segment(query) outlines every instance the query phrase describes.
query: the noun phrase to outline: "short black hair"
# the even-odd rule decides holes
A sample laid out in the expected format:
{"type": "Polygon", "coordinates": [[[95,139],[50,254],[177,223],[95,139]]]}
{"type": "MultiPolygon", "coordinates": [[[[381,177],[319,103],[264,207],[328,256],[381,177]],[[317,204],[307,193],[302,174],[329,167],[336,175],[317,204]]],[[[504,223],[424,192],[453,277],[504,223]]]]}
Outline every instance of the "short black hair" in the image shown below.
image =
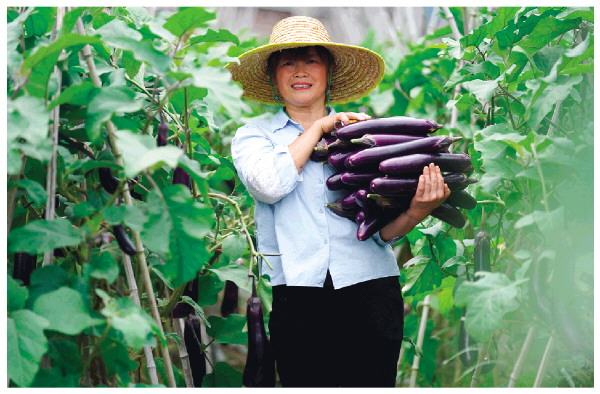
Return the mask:
{"type": "Polygon", "coordinates": [[[267,73],[273,80],[275,73],[277,64],[278,64],[282,56],[286,56],[293,60],[301,59],[307,57],[310,50],[315,49],[320,59],[327,62],[329,71],[333,66],[333,56],[329,50],[322,46],[317,45],[315,46],[306,46],[286,49],[272,53],[267,60],[267,73]]]}

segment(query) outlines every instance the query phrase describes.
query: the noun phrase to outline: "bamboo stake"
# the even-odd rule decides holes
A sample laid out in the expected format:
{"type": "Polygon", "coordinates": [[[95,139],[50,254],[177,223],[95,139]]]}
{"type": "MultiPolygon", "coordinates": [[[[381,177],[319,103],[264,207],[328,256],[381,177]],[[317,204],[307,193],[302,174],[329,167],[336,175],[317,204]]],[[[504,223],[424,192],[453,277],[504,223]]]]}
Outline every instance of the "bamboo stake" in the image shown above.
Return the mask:
{"type": "MultiPolygon", "coordinates": [[[[47,172],[46,185],[47,196],[45,218],[47,220],[54,220],[55,212],[56,175],[57,167],[56,161],[58,140],[59,116],[60,106],[58,105],[51,111],[51,117],[52,121],[50,134],[52,143],[52,153],[51,158],[48,164],[47,172]]],[[[58,7],[57,12],[55,25],[50,40],[54,41],[62,27],[65,11],[65,7],[58,7]]],[[[54,70],[57,80],[58,88],[52,99],[57,98],[60,94],[62,82],[62,74],[59,68],[55,65],[54,70]]],[[[53,251],[47,251],[44,255],[42,266],[52,265],[54,258],[53,251]]]]}
{"type": "MultiPolygon", "coordinates": [[[[137,253],[136,254],[143,279],[148,299],[153,317],[156,321],[161,333],[164,334],[163,326],[158,308],[148,267],[144,253],[144,249],[139,231],[133,231],[132,232],[137,253]]],[[[113,155],[117,164],[123,167],[123,162],[122,155],[116,141],[116,130],[114,125],[109,119],[106,124],[109,141],[113,155]]],[[[82,50],[84,58],[87,63],[91,79],[95,87],[101,87],[102,85],[93,60],[91,50],[89,45],[85,45],[82,50]]],[[[166,345],[160,347],[161,353],[164,361],[169,387],[176,387],[176,383],[171,364],[170,354],[166,345]]],[[[124,200],[126,205],[132,205],[132,199],[126,182],[123,189],[124,200]]],[[[85,30],[80,17],[77,21],[77,29],[79,34],[85,35],[85,30]]]]}
{"type": "MultiPolygon", "coordinates": [[[[130,292],[130,297],[136,305],[141,306],[141,302],[139,296],[137,285],[132,266],[130,256],[124,253],[123,254],[124,266],[127,280],[130,292]]],[[[147,366],[148,374],[153,385],[158,385],[159,383],[154,357],[152,351],[152,347],[146,344],[143,348],[146,360],[147,366]]]]}
{"type": "MultiPolygon", "coordinates": [[[[459,30],[455,20],[454,16],[448,7],[442,7],[445,15],[451,28],[454,38],[458,41],[463,37],[459,30]]],[[[458,118],[458,109],[455,105],[452,109],[451,115],[450,128],[455,128],[458,118]]],[[[459,95],[461,90],[461,84],[457,84],[453,90],[453,98],[459,95]]],[[[464,60],[459,60],[459,67],[463,68],[464,60]]]]}
{"type": "Polygon", "coordinates": [[[553,342],[553,338],[554,337],[550,336],[547,343],[545,350],[540,363],[535,381],[533,387],[540,387],[540,386],[542,382],[545,371],[549,357],[549,356],[553,342]]]}
{"type": "MultiPolygon", "coordinates": [[[[425,334],[430,304],[430,295],[427,295],[424,300],[422,314],[417,338],[416,347],[421,349],[423,343],[425,334]]],[[[409,387],[413,388],[416,387],[416,380],[417,374],[419,367],[420,358],[415,350],[415,354],[413,360],[412,370],[409,387]]]]}
{"type": "Polygon", "coordinates": [[[530,348],[535,330],[535,326],[531,326],[529,329],[522,348],[515,364],[511,373],[510,378],[508,383],[508,387],[514,387],[517,380],[520,374],[526,355],[530,348]]]}
{"type": "Polygon", "coordinates": [[[177,318],[173,320],[173,325],[175,333],[179,336],[180,340],[178,347],[179,351],[179,355],[182,365],[182,369],[184,373],[185,382],[187,387],[194,387],[194,385],[189,356],[184,340],[184,333],[183,329],[181,325],[183,319],[177,318]]]}

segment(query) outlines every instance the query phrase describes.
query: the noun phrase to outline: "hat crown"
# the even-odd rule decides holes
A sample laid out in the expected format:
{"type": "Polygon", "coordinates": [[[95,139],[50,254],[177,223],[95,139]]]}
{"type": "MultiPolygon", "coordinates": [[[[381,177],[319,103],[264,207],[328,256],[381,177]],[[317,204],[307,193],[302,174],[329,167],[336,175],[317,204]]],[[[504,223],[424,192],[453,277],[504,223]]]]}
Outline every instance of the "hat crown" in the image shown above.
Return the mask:
{"type": "Polygon", "coordinates": [[[291,42],[320,42],[327,43],[331,42],[330,38],[323,24],[316,19],[304,16],[293,16],[281,20],[274,26],[270,37],[269,44],[277,44],[291,42]]]}

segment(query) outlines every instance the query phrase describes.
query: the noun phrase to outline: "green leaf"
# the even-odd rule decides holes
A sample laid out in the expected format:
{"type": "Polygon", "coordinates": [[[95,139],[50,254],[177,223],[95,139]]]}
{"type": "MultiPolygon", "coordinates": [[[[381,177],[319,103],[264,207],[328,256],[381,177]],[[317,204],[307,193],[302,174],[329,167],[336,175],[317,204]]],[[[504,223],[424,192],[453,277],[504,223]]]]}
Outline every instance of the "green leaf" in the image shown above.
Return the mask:
{"type": "Polygon", "coordinates": [[[94,278],[106,280],[107,283],[110,284],[114,282],[119,274],[119,267],[116,262],[113,256],[109,252],[105,252],[101,254],[92,254],[91,258],[91,262],[89,264],[89,275],[94,278]]]}
{"type": "Polygon", "coordinates": [[[486,23],[480,26],[467,35],[460,39],[460,42],[463,47],[478,46],[486,38],[493,38],[496,34],[498,32],[506,27],[510,23],[511,23],[515,15],[519,9],[519,7],[499,7],[497,10],[497,15],[495,16],[486,23]]]}
{"type": "Polygon", "coordinates": [[[39,368],[39,364],[48,347],[48,343],[45,335],[44,330],[49,324],[47,320],[29,310],[20,310],[11,314],[7,320],[7,375],[15,384],[21,387],[26,387],[30,385],[34,378],[39,368]]]}
{"type": "Polygon", "coordinates": [[[474,281],[464,281],[457,288],[454,300],[457,307],[467,307],[465,326],[468,333],[478,342],[484,343],[490,339],[494,331],[502,326],[504,316],[518,308],[519,286],[524,280],[513,282],[504,274],[499,272],[477,272],[478,280],[474,281]]]}
{"type": "Polygon", "coordinates": [[[225,362],[218,362],[214,364],[213,371],[205,376],[202,382],[202,387],[215,387],[219,388],[228,387],[242,387],[242,372],[235,369],[225,362]]]}
{"type": "Polygon", "coordinates": [[[215,273],[224,284],[228,280],[229,280],[235,283],[238,287],[247,291],[251,292],[251,288],[252,280],[248,276],[248,268],[246,267],[235,264],[229,264],[223,266],[219,268],[212,268],[208,271],[215,273]]]}
{"type": "Polygon", "coordinates": [[[192,70],[194,86],[208,89],[208,93],[205,100],[209,106],[210,111],[214,113],[219,113],[222,107],[232,118],[240,118],[243,112],[246,112],[247,107],[241,99],[243,89],[236,84],[232,83],[231,75],[227,70],[214,67],[200,67],[202,68],[192,70]]]}
{"type": "Polygon", "coordinates": [[[218,294],[224,287],[225,282],[220,280],[218,276],[214,273],[208,271],[207,273],[200,275],[198,282],[198,304],[201,306],[208,306],[216,304],[218,300],[218,294]]]}
{"type": "Polygon", "coordinates": [[[174,286],[178,286],[194,278],[196,274],[209,259],[205,236],[210,233],[215,220],[214,213],[212,209],[196,201],[192,198],[188,189],[182,185],[173,185],[165,187],[162,191],[162,197],[156,189],[148,194],[148,220],[144,225],[142,236],[145,245],[152,250],[162,255],[166,264],[153,267],[160,270],[164,276],[170,280],[174,286]]]}
{"type": "Polygon", "coordinates": [[[206,33],[200,36],[193,37],[188,41],[190,44],[194,44],[202,42],[231,42],[239,46],[239,40],[237,36],[232,33],[228,30],[223,29],[219,29],[218,32],[211,29],[208,29],[206,33]]]}
{"type": "Polygon", "coordinates": [[[50,103],[49,108],[51,111],[55,106],[67,103],[75,105],[87,106],[94,95],[91,94],[97,90],[91,81],[87,80],[79,84],[67,86],[57,98],[50,103]]]}
{"type": "Polygon", "coordinates": [[[34,303],[32,310],[49,321],[47,329],[57,331],[69,335],[74,335],[78,334],[89,327],[104,323],[102,319],[93,318],[86,307],[81,293],[68,287],[61,287],[61,288],[39,296],[34,303]]]}
{"type": "Polygon", "coordinates": [[[89,103],[85,120],[88,136],[93,143],[97,143],[101,141],[101,127],[103,123],[111,119],[112,116],[118,113],[125,113],[138,111],[143,107],[144,101],[138,98],[134,91],[125,86],[107,86],[93,91],[92,97],[89,103]]]}
{"type": "Polygon", "coordinates": [[[125,175],[128,178],[132,178],[147,169],[152,171],[164,165],[168,165],[172,168],[176,167],[179,159],[183,154],[182,150],[172,145],[157,147],[154,138],[149,135],[140,135],[127,131],[122,130],[117,132],[117,143],[122,152],[123,156],[125,175]]]}
{"type": "Polygon", "coordinates": [[[246,316],[235,314],[231,314],[225,318],[218,316],[209,316],[208,320],[212,326],[206,329],[208,335],[214,338],[217,343],[225,343],[247,345],[248,343],[248,336],[247,332],[242,331],[247,321],[246,316]]]}
{"type": "Polygon", "coordinates": [[[113,225],[123,224],[129,227],[135,231],[142,231],[144,223],[149,219],[145,215],[143,210],[141,207],[134,205],[121,205],[117,206],[111,206],[103,209],[102,212],[103,217],[107,222],[108,224],[113,225]]]}
{"type": "Polygon", "coordinates": [[[68,286],[69,278],[66,271],[60,267],[55,265],[48,266],[43,266],[33,271],[30,279],[29,296],[27,303],[28,308],[32,308],[33,304],[38,297],[45,294],[58,289],[64,286],[68,286]]]}
{"type": "Polygon", "coordinates": [[[98,289],[96,291],[103,300],[105,307],[100,311],[108,320],[114,329],[119,331],[123,335],[123,342],[137,350],[141,349],[145,345],[154,345],[153,333],[160,336],[160,329],[155,322],[141,307],[136,304],[129,298],[112,298],[102,291],[98,289]]]}
{"type": "Polygon", "coordinates": [[[53,250],[57,248],[69,246],[77,246],[82,240],[82,232],[78,229],[74,228],[69,220],[62,218],[58,218],[49,221],[43,220],[34,220],[23,226],[15,229],[10,232],[8,238],[8,247],[10,252],[26,252],[30,254],[42,254],[53,250]]]}
{"type": "Polygon", "coordinates": [[[222,256],[227,257],[231,260],[235,260],[240,257],[247,248],[247,242],[245,236],[241,235],[230,235],[222,241],[222,256]]]}
{"type": "Polygon", "coordinates": [[[44,206],[47,200],[47,194],[44,188],[41,184],[34,180],[28,179],[20,179],[15,183],[14,183],[17,187],[25,189],[27,195],[29,200],[33,206],[38,207],[44,206]]]}
{"type": "MultiPolygon", "coordinates": [[[[102,47],[102,42],[98,37],[88,36],[84,36],[73,33],[68,33],[61,36],[54,42],[47,46],[41,46],[32,54],[26,58],[22,67],[24,71],[30,70],[48,57],[53,56],[57,56],[64,49],[66,49],[72,46],[78,46],[88,44],[92,45],[100,53],[105,57],[109,55],[102,47]]],[[[55,65],[48,65],[52,67],[55,65]]]]}
{"type": "Polygon", "coordinates": [[[9,275],[7,275],[7,312],[10,313],[25,308],[25,304],[29,294],[27,287],[21,285],[14,279],[9,275]]]}
{"type": "Polygon", "coordinates": [[[555,38],[565,33],[570,30],[577,28],[581,22],[581,18],[563,20],[557,19],[552,16],[548,16],[543,18],[535,25],[535,29],[529,35],[519,42],[519,46],[525,50],[530,56],[532,55],[552,41],[555,38]]]}
{"type": "Polygon", "coordinates": [[[414,257],[404,264],[404,268],[407,270],[406,275],[405,284],[402,290],[404,295],[408,296],[427,292],[440,286],[444,275],[440,269],[430,257],[423,255],[419,255],[414,257]]]}
{"type": "Polygon", "coordinates": [[[14,100],[8,100],[7,106],[8,142],[8,152],[12,153],[16,156],[17,160],[8,160],[7,165],[8,175],[14,175],[19,174],[21,167],[21,161],[19,157],[19,151],[44,163],[50,159],[52,154],[52,143],[49,136],[49,124],[50,118],[48,110],[46,109],[44,100],[38,98],[26,96],[22,96],[14,100]]]}
{"type": "Polygon", "coordinates": [[[173,34],[179,37],[188,31],[192,31],[197,28],[205,26],[206,22],[215,19],[216,15],[217,14],[211,13],[200,7],[191,7],[189,8],[185,8],[169,17],[164,25],[165,28],[173,34]]]}
{"type": "Polygon", "coordinates": [[[115,19],[105,24],[96,31],[106,43],[117,48],[127,51],[136,59],[142,61],[155,68],[159,73],[168,73],[171,62],[170,57],[155,48],[150,40],[144,40],[141,34],[137,30],[130,28],[122,19],[115,19]]]}
{"type": "Polygon", "coordinates": [[[443,317],[450,318],[450,313],[454,307],[453,289],[456,282],[456,278],[450,276],[443,279],[440,287],[441,291],[436,294],[438,301],[438,310],[443,317]]]}
{"type": "Polygon", "coordinates": [[[547,84],[541,84],[535,95],[537,98],[530,106],[527,111],[529,115],[528,119],[528,125],[533,129],[537,128],[543,119],[552,109],[556,104],[556,103],[565,99],[575,90],[576,85],[580,84],[583,79],[583,77],[579,75],[571,78],[565,77],[558,78],[555,83],[547,84]]]}
{"type": "Polygon", "coordinates": [[[187,303],[189,305],[193,307],[196,312],[198,316],[207,327],[211,327],[210,323],[207,319],[205,315],[204,311],[193,299],[188,296],[182,296],[181,298],[181,302],[187,303]]]}
{"type": "Polygon", "coordinates": [[[475,80],[463,82],[463,87],[468,91],[474,95],[477,99],[482,100],[486,102],[490,102],[491,98],[497,90],[498,86],[498,82],[502,80],[502,76],[496,79],[492,80],[475,80]]]}

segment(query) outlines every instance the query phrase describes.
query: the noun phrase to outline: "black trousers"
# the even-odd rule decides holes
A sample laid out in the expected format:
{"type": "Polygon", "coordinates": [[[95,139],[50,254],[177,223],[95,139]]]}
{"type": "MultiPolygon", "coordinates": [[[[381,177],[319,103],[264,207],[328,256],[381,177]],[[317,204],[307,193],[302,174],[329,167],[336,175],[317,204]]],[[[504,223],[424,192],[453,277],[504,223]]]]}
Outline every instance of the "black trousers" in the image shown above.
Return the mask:
{"type": "Polygon", "coordinates": [[[287,286],[273,286],[273,306],[269,322],[270,336],[278,374],[283,387],[394,387],[399,353],[403,335],[403,302],[398,276],[371,280],[334,291],[329,273],[324,288],[287,286]]]}

